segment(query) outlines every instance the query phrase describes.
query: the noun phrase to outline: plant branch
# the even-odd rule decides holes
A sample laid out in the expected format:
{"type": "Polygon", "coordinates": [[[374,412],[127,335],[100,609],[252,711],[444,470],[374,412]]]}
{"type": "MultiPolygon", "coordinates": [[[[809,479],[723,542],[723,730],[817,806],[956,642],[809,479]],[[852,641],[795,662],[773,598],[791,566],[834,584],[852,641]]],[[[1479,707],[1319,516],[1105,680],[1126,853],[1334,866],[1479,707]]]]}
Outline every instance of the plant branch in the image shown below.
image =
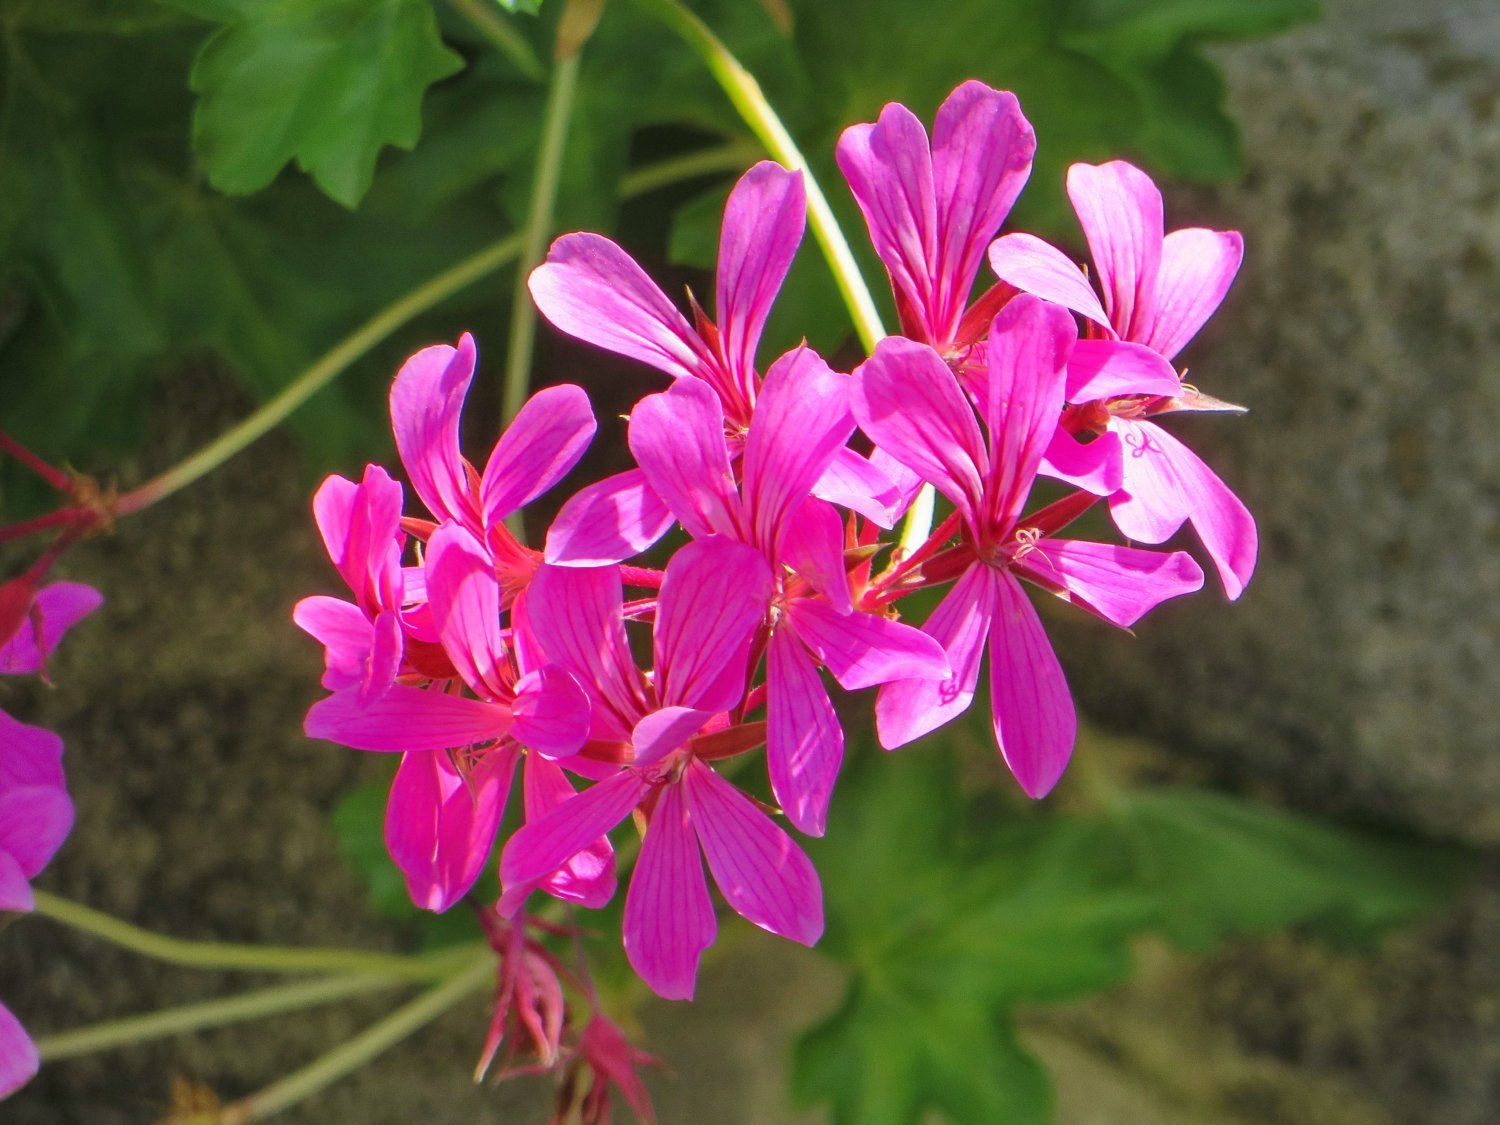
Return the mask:
{"type": "Polygon", "coordinates": [[[485,39],[516,66],[524,76],[538,83],[547,79],[547,69],[523,34],[495,8],[493,0],[448,0],[449,5],[456,11],[485,39]]]}

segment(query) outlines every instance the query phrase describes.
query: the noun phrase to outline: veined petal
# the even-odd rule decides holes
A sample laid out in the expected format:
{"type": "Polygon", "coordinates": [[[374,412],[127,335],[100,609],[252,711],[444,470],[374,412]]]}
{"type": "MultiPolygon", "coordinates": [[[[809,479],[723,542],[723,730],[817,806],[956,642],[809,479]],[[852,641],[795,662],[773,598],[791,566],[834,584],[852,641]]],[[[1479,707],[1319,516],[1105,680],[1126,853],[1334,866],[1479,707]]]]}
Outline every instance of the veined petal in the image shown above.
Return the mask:
{"type": "Polygon", "coordinates": [[[1029,177],[1036,139],[1014,95],[971,80],[956,88],[937,111],[932,136],[932,173],[939,241],[934,289],[938,344],[950,343],[956,333],[988,243],[998,230],[1029,177]]]}
{"type": "MultiPolygon", "coordinates": [[[[383,695],[395,681],[404,658],[405,641],[400,612],[393,610],[382,610],[373,621],[369,657],[358,685],[360,706],[367,706],[383,695]]],[[[327,683],[326,673],[324,686],[337,691],[333,685],[327,683]]]]}
{"type": "Polygon", "coordinates": [[[24,1028],[16,1018],[4,1005],[0,1003],[0,1099],[6,1097],[26,1084],[38,1072],[40,1060],[36,1047],[24,1028]]]}
{"type": "Polygon", "coordinates": [[[623,928],[624,946],[632,968],[657,994],[666,999],[692,999],[699,958],[716,937],[716,922],[682,784],[664,786],[644,838],[626,898],[623,928]]]}
{"type": "Polygon", "coordinates": [[[552,565],[592,567],[619,562],[649,549],[673,524],[673,514],[639,469],[632,469],[584,487],[563,504],[547,535],[544,557],[552,565]]]}
{"type": "Polygon", "coordinates": [[[585,391],[574,385],[559,385],[539,391],[527,401],[499,439],[485,467],[480,486],[480,498],[486,526],[494,525],[552,487],[574,466],[585,451],[596,430],[596,422],[585,391]]]}
{"type": "MultiPolygon", "coordinates": [[[[577,853],[551,876],[540,884],[540,889],[562,900],[577,903],[591,909],[600,909],[612,899],[616,888],[616,870],[613,849],[606,835],[601,834],[594,842],[577,853]]],[[[528,823],[542,819],[565,802],[577,796],[561,767],[537,755],[527,755],[524,770],[524,787],[526,819],[528,823]]]]}
{"type": "Polygon", "coordinates": [[[843,521],[829,502],[810,496],[803,500],[789,520],[784,522],[777,550],[773,556],[780,564],[788,566],[825,598],[837,613],[848,614],[854,609],[849,587],[848,568],[844,555],[845,539],[843,521]]]}
{"type": "Polygon", "coordinates": [[[719,397],[707,383],[694,379],[677,382],[665,392],[646,396],[632,410],[628,431],[630,449],[647,480],[688,533],[697,538],[718,534],[739,538],[743,535],[739,497],[734,484],[724,432],[724,415],[719,397]]]}
{"type": "Polygon", "coordinates": [[[1163,207],[1160,193],[1146,173],[1122,160],[1099,165],[1074,163],[1067,173],[1067,192],[1076,211],[1096,265],[1110,322],[1122,338],[1142,342],[1155,317],[1154,304],[1164,231],[1163,207]]]}
{"type": "Polygon", "coordinates": [[[75,582],[56,582],[39,589],[32,601],[31,607],[16,633],[0,647],[0,674],[31,674],[39,671],[64,634],[75,624],[98,608],[103,602],[103,594],[86,584],[75,582]],[[40,636],[35,625],[40,621],[40,636]]]}
{"type": "Polygon", "coordinates": [[[742,673],[726,683],[724,676],[732,663],[742,657],[746,643],[765,615],[772,590],[772,573],[764,558],[754,549],[718,536],[687,543],[668,563],[660,590],[654,636],[656,689],[663,705],[723,711],[737,702],[745,687],[742,673]]]}
{"type": "Polygon", "coordinates": [[[754,802],[700,761],[692,759],[685,772],[682,783],[698,837],[716,884],[732,908],[752,923],[768,931],[810,947],[822,935],[824,923],[820,882],[812,865],[803,852],[754,802]]]}
{"type": "Polygon", "coordinates": [[[941,643],[926,632],[879,615],[856,612],[842,616],[823,602],[801,598],[792,600],[787,611],[796,634],[846,690],[857,690],[899,680],[945,681],[952,671],[941,643]]]}
{"type": "Polygon", "coordinates": [[[1127,628],[1164,600],[1200,590],[1203,584],[1203,571],[1186,552],[1159,552],[1106,543],[1045,538],[1015,563],[1015,569],[1026,577],[1120,627],[1127,628]]]}
{"type": "Polygon", "coordinates": [[[65,788],[51,786],[25,786],[0,792],[0,850],[14,858],[23,874],[29,879],[35,877],[48,863],[66,838],[73,824],[74,806],[65,788]]]}
{"type": "Polygon", "coordinates": [[[876,706],[877,732],[880,743],[886,749],[896,749],[941,726],[966,711],[975,693],[986,639],[995,610],[995,571],[978,561],[959,577],[922,629],[942,646],[953,674],[944,680],[909,679],[887,683],[878,693],[876,706]]]}
{"type": "Polygon", "coordinates": [[[525,622],[546,660],[557,663],[569,671],[598,703],[609,709],[626,732],[647,710],[638,675],[625,633],[622,614],[623,590],[618,567],[577,568],[546,565],[540,567],[526,594],[525,622]]]}
{"type": "Polygon", "coordinates": [[[35,909],[34,896],[28,878],[18,862],[9,852],[0,849],[0,912],[28,913],[35,909]]]}
{"type": "Polygon", "coordinates": [[[768,316],[798,248],[806,224],[806,197],[801,173],[790,171],[771,161],[760,161],[745,173],[729,195],[722,225],[716,275],[716,312],[723,356],[733,378],[742,392],[754,391],[755,353],[768,316]]]}
{"type": "Polygon", "coordinates": [[[774,550],[784,522],[800,506],[854,430],[854,420],[849,408],[850,378],[832,371],[815,352],[803,345],[781,357],[771,367],[762,385],[747,437],[743,465],[746,514],[755,543],[769,556],[774,550]]]}
{"type": "Polygon", "coordinates": [[[885,529],[894,527],[923,483],[920,477],[877,448],[869,459],[846,446],[837,450],[823,474],[810,490],[812,495],[858,513],[885,529]]]}
{"type": "Polygon", "coordinates": [[[575,856],[604,836],[634,809],[649,787],[633,771],[623,770],[564,801],[539,819],[529,822],[513,834],[503,849],[500,872],[504,891],[500,908],[508,916],[512,916],[530,892],[575,856]]]}
{"type": "Polygon", "coordinates": [[[1063,672],[1033,606],[1014,577],[1001,571],[995,584],[996,606],[989,642],[993,726],[997,743],[1005,762],[1025,792],[1033,798],[1043,797],[1054,787],[1067,765],[1076,737],[1076,713],[1063,672]]]}
{"type": "Polygon", "coordinates": [[[386,608],[396,608],[401,595],[399,562],[400,524],[403,502],[403,488],[380,467],[368,464],[359,485],[335,475],[326,479],[313,498],[314,515],[330,559],[363,608],[378,604],[386,608]]]}
{"type": "Polygon", "coordinates": [[[685,318],[632,258],[611,240],[595,234],[577,233],[563,236],[553,243],[546,262],[533,271],[527,283],[538,309],[558,329],[588,343],[648,364],[674,377],[712,378],[713,358],[685,318]]]}
{"type": "Polygon", "coordinates": [[[339,691],[313,705],[303,725],[308,737],[324,739],[354,748],[373,751],[440,750],[458,748],[503,738],[512,725],[509,706],[396,684],[382,697],[367,706],[360,706],[356,691],[339,691]]]}
{"type": "Polygon", "coordinates": [[[634,727],[631,740],[634,752],[633,763],[643,767],[657,762],[687,742],[713,713],[680,706],[667,706],[645,715],[634,727]]]}
{"type": "Polygon", "coordinates": [[[932,348],[900,337],[886,337],[877,344],[874,354],[854,372],[852,408],[861,429],[885,452],[941,490],[973,525],[981,509],[984,479],[990,467],[974,414],[952,372],[932,348]]]}
{"type": "Polygon", "coordinates": [[[1243,256],[1243,239],[1239,232],[1187,228],[1167,233],[1163,242],[1155,295],[1154,318],[1146,327],[1140,341],[1171,360],[1188,343],[1221,303],[1240,266],[1243,256]]]}
{"type": "Polygon", "coordinates": [[[1066,377],[1066,398],[1069,403],[1082,403],[1125,395],[1177,396],[1182,391],[1179,375],[1161,354],[1142,344],[1111,340],[1078,340],[1069,353],[1066,377]]]}
{"type": "Polygon", "coordinates": [[[1109,318],[1083,271],[1071,258],[1039,238],[1026,233],[1011,233],[998,239],[989,247],[989,260],[993,270],[999,279],[1023,291],[1064,306],[1112,332],[1109,318]]]}
{"type": "Polygon", "coordinates": [[[425,560],[429,600],[442,647],[468,686],[481,696],[493,700],[510,698],[510,674],[500,623],[502,595],[490,555],[470,533],[457,523],[446,522],[430,535],[425,560]]]}
{"type": "Polygon", "coordinates": [[[557,665],[547,665],[523,675],[515,684],[515,697],[512,707],[513,718],[512,737],[527,747],[551,758],[563,758],[575,754],[587,739],[591,724],[590,700],[586,692],[569,672],[557,665]]]}
{"type": "Polygon", "coordinates": [[[1123,446],[1118,434],[1110,430],[1083,444],[1059,427],[1055,432],[1039,465],[1039,472],[1074,485],[1098,496],[1108,496],[1117,491],[1123,484],[1123,446]]]}
{"type": "Polygon", "coordinates": [[[61,762],[63,753],[63,740],[52,731],[22,723],[0,709],[0,792],[15,788],[37,786],[65,788],[65,777],[61,762]]]}
{"type": "Polygon", "coordinates": [[[466,467],[460,451],[460,421],[463,404],[474,373],[477,352],[472,338],[467,332],[460,338],[457,348],[441,344],[422,349],[407,360],[397,375],[390,393],[390,407],[394,436],[400,458],[416,493],[437,520],[454,519],[477,524],[477,514],[470,490],[466,467]]]}
{"type": "Polygon", "coordinates": [[[825,831],[827,809],[843,756],[844,742],[842,729],[817,670],[797,636],[790,629],[778,628],[772,633],[767,656],[767,761],[772,791],[791,823],[802,833],[820,837],[825,831]]]}
{"type": "Polygon", "coordinates": [[[1117,419],[1111,424],[1119,428],[1126,446],[1124,487],[1110,499],[1111,514],[1117,526],[1128,538],[1147,543],[1163,542],[1189,518],[1215,564],[1227,596],[1232,600],[1240,597],[1253,572],[1259,543],[1255,523],[1247,508],[1204,462],[1166,430],[1149,422],[1123,422],[1117,419]]]}

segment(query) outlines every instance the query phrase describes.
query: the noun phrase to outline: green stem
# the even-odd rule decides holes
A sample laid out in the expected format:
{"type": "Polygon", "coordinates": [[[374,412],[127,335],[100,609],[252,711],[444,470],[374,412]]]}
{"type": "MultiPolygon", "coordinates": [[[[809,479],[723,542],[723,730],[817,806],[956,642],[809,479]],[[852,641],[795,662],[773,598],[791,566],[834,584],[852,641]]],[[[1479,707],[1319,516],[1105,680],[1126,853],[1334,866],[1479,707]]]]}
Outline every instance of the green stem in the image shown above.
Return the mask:
{"type": "Polygon", "coordinates": [[[235,996],[164,1009],[143,1015],[112,1020],[38,1039],[36,1045],[43,1061],[47,1063],[180,1033],[245,1021],[328,1003],[363,994],[400,987],[404,982],[387,976],[334,975],[252,991],[235,996]]]}
{"type": "Polygon", "coordinates": [[[704,176],[742,170],[757,159],[761,152],[759,147],[743,141],[731,141],[722,145],[694,151],[628,172],[620,179],[619,194],[623,200],[648,193],[661,187],[704,176]]]}
{"type": "Polygon", "coordinates": [[[225,1125],[231,1125],[263,1119],[298,1103],[355,1070],[404,1039],[473,994],[493,986],[495,970],[494,954],[487,954],[355,1036],[299,1070],[248,1097],[224,1107],[215,1120],[225,1125]]]}
{"type": "Polygon", "coordinates": [[[117,515],[131,514],[157,502],[202,477],[282,422],[307,400],[382,341],[410,321],[514,258],[521,246],[520,236],[511,235],[472,255],[417,287],[372,317],[304,371],[296,380],[240,423],[185,460],[122,497],[114,508],[117,515]]]}
{"type": "Polygon", "coordinates": [[[472,27],[513,64],[524,76],[537,82],[546,81],[547,69],[527,40],[496,8],[492,0],[448,0],[449,5],[468,21],[472,27]]]}
{"type": "Polygon", "coordinates": [[[450,974],[456,961],[472,954],[477,943],[437,953],[409,956],[326,947],[280,947],[184,940],[157,934],[85,906],[36,889],[35,913],[139,954],[162,961],[195,968],[287,973],[355,973],[401,980],[430,980],[450,974]]]}
{"type": "Polygon", "coordinates": [[[872,297],[829,204],[807,162],[752,75],[736,59],[710,28],[678,0],[637,0],[643,6],[676,33],[700,56],[742,117],[770,155],[785,166],[802,172],[807,196],[810,225],[825,254],[864,348],[870,352],[885,333],[872,297]]]}

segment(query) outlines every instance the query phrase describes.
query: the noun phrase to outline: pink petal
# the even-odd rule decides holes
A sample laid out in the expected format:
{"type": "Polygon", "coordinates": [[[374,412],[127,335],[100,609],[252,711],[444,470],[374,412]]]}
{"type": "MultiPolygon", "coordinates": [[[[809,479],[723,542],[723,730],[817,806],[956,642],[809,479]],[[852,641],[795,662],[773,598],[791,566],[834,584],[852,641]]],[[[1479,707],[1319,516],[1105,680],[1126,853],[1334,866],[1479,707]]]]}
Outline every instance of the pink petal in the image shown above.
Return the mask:
{"type": "Polygon", "coordinates": [[[1074,485],[1098,496],[1109,496],[1120,488],[1123,481],[1123,446],[1118,434],[1109,430],[1084,444],[1059,427],[1055,432],[1039,465],[1039,472],[1074,485]]]}
{"type": "Polygon", "coordinates": [[[390,393],[390,412],[398,453],[414,490],[435,518],[462,520],[478,531],[478,515],[471,493],[466,467],[460,451],[460,422],[463,405],[475,369],[476,351],[472,337],[465,332],[456,348],[445,345],[428,346],[409,358],[398,373],[390,393]]]}
{"type": "Polygon", "coordinates": [[[963,512],[972,525],[982,502],[983,479],[990,467],[973,411],[949,368],[932,348],[898,337],[887,337],[879,342],[873,355],[855,371],[851,406],[861,429],[893,458],[936,486],[963,512]]]}
{"type": "Polygon", "coordinates": [[[467,777],[458,772],[448,754],[437,750],[405,753],[392,784],[385,819],[385,839],[390,856],[403,873],[414,905],[441,914],[468,893],[486,865],[503,815],[519,751],[511,743],[481,757],[467,777]]]}
{"type": "Polygon", "coordinates": [[[425,560],[428,596],[439,638],[445,652],[468,686],[481,696],[492,700],[509,699],[509,663],[500,628],[501,592],[491,557],[475,537],[455,522],[442,524],[429,538],[425,560]]]}
{"type": "Polygon", "coordinates": [[[73,804],[65,789],[52,786],[24,786],[0,792],[0,851],[12,856],[27,879],[35,877],[48,863],[66,838],[73,824],[74,814],[73,804]]]}
{"type": "Polygon", "coordinates": [[[1054,787],[1067,765],[1076,737],[1076,715],[1066,680],[1033,606],[1014,577],[1002,572],[995,583],[996,606],[989,641],[993,725],[997,744],[1006,763],[1024,791],[1033,798],[1043,797],[1054,787]]]}
{"type": "Polygon", "coordinates": [[[394,610],[384,610],[375,619],[371,635],[371,645],[368,662],[359,684],[359,703],[366,707],[382,696],[395,681],[404,658],[404,636],[400,613],[394,610]]]}
{"type": "Polygon", "coordinates": [[[767,761],[773,794],[791,822],[801,832],[818,837],[824,834],[828,806],[843,756],[844,742],[842,729],[817,670],[797,636],[790,629],[778,628],[772,634],[767,655],[767,761]]]}
{"type": "Polygon", "coordinates": [[[761,554],[752,548],[716,536],[687,544],[676,553],[667,567],[660,591],[654,635],[656,688],[663,705],[692,707],[708,711],[724,710],[736,704],[744,691],[744,667],[734,669],[734,663],[742,658],[751,635],[764,618],[772,591],[772,572],[761,554]]]}
{"type": "Polygon", "coordinates": [[[1025,502],[1043,457],[1058,426],[1065,395],[1064,388],[1066,366],[1077,332],[1073,318],[1064,308],[1024,293],[1011,300],[994,318],[989,336],[981,407],[989,430],[991,467],[985,500],[989,517],[1006,526],[1015,520],[1025,502]]]}
{"type": "Polygon", "coordinates": [[[857,690],[898,680],[946,680],[950,674],[949,662],[942,645],[926,632],[876,614],[856,613],[841,615],[831,607],[815,600],[798,598],[791,601],[787,610],[797,635],[829,670],[846,690],[857,690]]]}
{"type": "Polygon", "coordinates": [[[313,503],[315,519],[332,562],[360,604],[373,616],[373,607],[397,608],[402,596],[399,556],[401,539],[400,524],[404,490],[380,466],[368,465],[358,485],[335,475],[326,479],[315,495],[313,503]]]}
{"type": "Polygon", "coordinates": [[[846,446],[835,451],[834,457],[823,474],[810,490],[813,495],[858,513],[886,529],[894,527],[923,483],[921,478],[877,449],[869,459],[846,446]]]}
{"type": "Polygon", "coordinates": [[[716,923],[682,785],[672,784],[664,787],[647,829],[626,898],[623,928],[624,945],[629,961],[642,980],[664,999],[692,999],[699,958],[715,939],[716,923]]]}
{"type": "Polygon", "coordinates": [[[65,788],[65,777],[61,763],[63,751],[63,740],[52,731],[22,723],[0,709],[0,793],[13,788],[36,786],[65,788]]]}
{"type": "Polygon", "coordinates": [[[1108,316],[1083,271],[1070,257],[1031,234],[1013,233],[1004,236],[992,243],[989,249],[989,259],[992,269],[1001,280],[1023,291],[1064,306],[1112,332],[1108,316]]]}
{"type": "Polygon", "coordinates": [[[539,391],[528,400],[499,439],[487,463],[479,488],[485,526],[494,525],[552,487],[576,465],[595,433],[596,422],[585,391],[575,385],[561,385],[539,391]]]}
{"type": "Polygon", "coordinates": [[[0,912],[30,913],[35,907],[34,896],[27,876],[16,859],[8,852],[0,850],[0,912]]]}
{"type": "Polygon", "coordinates": [[[724,416],[719,397],[708,384],[696,379],[679,381],[665,392],[644,397],[630,413],[629,446],[648,482],[689,534],[698,538],[718,533],[739,538],[743,521],[724,434],[724,416]]]}
{"type": "Polygon", "coordinates": [[[1143,343],[1149,326],[1154,323],[1154,300],[1164,232],[1162,201],[1158,190],[1147,174],[1122,160],[1099,165],[1073,164],[1067,174],[1067,190],[1081,224],[1096,265],[1110,322],[1120,337],[1143,343]]]}
{"type": "Polygon", "coordinates": [[[1110,512],[1117,526],[1129,539],[1156,544],[1170,537],[1185,519],[1190,519],[1216,567],[1228,598],[1239,598],[1255,568],[1258,539],[1253,517],[1231,490],[1188,448],[1162,428],[1148,422],[1116,421],[1111,424],[1119,430],[1126,446],[1124,487],[1110,499],[1110,512]]]}
{"type": "Polygon", "coordinates": [[[712,713],[687,707],[669,706],[654,711],[642,718],[633,729],[631,740],[634,752],[633,763],[641,767],[657,763],[668,754],[679,748],[700,730],[712,713]]]}
{"type": "Polygon", "coordinates": [[[1158,353],[1145,345],[1113,340],[1078,340],[1070,352],[1067,365],[1066,398],[1069,403],[1082,403],[1125,395],[1177,396],[1182,390],[1180,378],[1174,368],[1158,353]]]}
{"type": "Polygon", "coordinates": [[[553,565],[590,567],[619,562],[649,549],[673,524],[673,515],[639,469],[631,469],[581,489],[563,504],[547,535],[544,558],[553,565]]]}
{"type": "Polygon", "coordinates": [[[396,683],[381,699],[362,707],[353,691],[339,691],[313,705],[305,719],[304,730],[309,737],[324,739],[357,749],[380,751],[437,750],[459,748],[503,738],[511,727],[510,707],[396,683]]]}
{"type": "Polygon", "coordinates": [[[645,363],[676,378],[689,377],[712,379],[715,366],[713,357],[679,311],[645,273],[618,245],[599,235],[579,233],[562,236],[553,243],[546,262],[531,273],[528,284],[537,307],[556,328],[585,342],[645,363]]]}
{"type": "Polygon", "coordinates": [[[792,569],[828,601],[839,614],[853,612],[853,602],[849,587],[848,568],[844,553],[845,533],[843,522],[835,508],[825,501],[809,495],[783,525],[778,549],[774,557],[779,563],[792,569]]]}
{"type": "Polygon", "coordinates": [[[851,383],[847,376],[835,373],[815,352],[804,346],[782,356],[770,368],[761,389],[746,442],[743,465],[746,512],[755,543],[769,556],[774,550],[783,525],[811,491],[854,430],[854,420],[848,406],[851,383]]]}
{"type": "Polygon", "coordinates": [[[594,845],[634,809],[649,787],[633,771],[625,770],[564,801],[539,819],[530,821],[513,835],[503,849],[500,872],[504,893],[501,902],[501,911],[512,916],[530,892],[580,852],[594,845]]]}
{"type": "Polygon", "coordinates": [[[936,113],[932,139],[932,170],[939,238],[934,294],[939,343],[950,342],[956,333],[988,243],[1001,225],[1028,179],[1035,148],[1035,136],[1014,95],[971,80],[957,87],[936,113]]]}
{"type": "MultiPolygon", "coordinates": [[[[540,884],[540,889],[561,900],[577,903],[591,909],[600,909],[612,899],[616,888],[616,868],[613,849],[606,835],[600,835],[595,841],[577,853],[551,876],[540,884]]],[[[561,767],[537,755],[527,755],[524,771],[525,812],[528,823],[542,819],[565,802],[577,796],[561,767]]]]}
{"type": "Polygon", "coordinates": [[[1149,551],[1114,544],[1044,538],[1015,564],[1020,573],[1116,625],[1127,628],[1164,600],[1200,590],[1203,584],[1203,571],[1187,553],[1149,551]]]}
{"type": "Polygon", "coordinates": [[[798,248],[806,222],[806,200],[801,173],[788,171],[772,161],[762,161],[744,173],[727,200],[721,233],[716,276],[716,309],[722,352],[739,390],[749,396],[754,392],[755,354],[767,317],[798,248]]]}
{"type": "Polygon", "coordinates": [[[36,593],[29,612],[14,635],[0,647],[0,674],[29,674],[39,672],[62,637],[72,626],[98,608],[103,603],[103,596],[92,587],[76,582],[56,582],[42,588],[36,593]],[[41,628],[38,639],[36,624],[39,620],[41,628]]]}
{"type": "Polygon", "coordinates": [[[37,1073],[40,1063],[39,1055],[33,1042],[17,1019],[4,1005],[0,1003],[0,1099],[7,1097],[22,1087],[37,1073]]]}
{"type": "Polygon", "coordinates": [[[750,799],[700,761],[692,759],[684,775],[683,784],[695,828],[714,880],[730,906],[752,923],[768,931],[810,947],[822,935],[824,924],[820,883],[812,865],[800,848],[750,799]]]}
{"type": "Polygon", "coordinates": [[[1240,266],[1243,256],[1243,239],[1239,233],[1187,228],[1168,233],[1163,242],[1155,298],[1155,316],[1146,328],[1141,341],[1170,360],[1187,344],[1221,303],[1240,266]]]}
{"type": "Polygon", "coordinates": [[[513,720],[511,736],[527,747],[553,758],[567,757],[576,753],[587,739],[591,725],[590,698],[574,677],[558,665],[548,665],[528,673],[517,680],[512,708],[513,720]]]}
{"type": "Polygon", "coordinates": [[[880,689],[876,703],[877,732],[880,743],[886,749],[896,749],[941,726],[966,711],[973,698],[996,600],[994,570],[977,561],[958,579],[922,629],[942,646],[953,674],[942,681],[913,679],[890,682],[880,689]]]}

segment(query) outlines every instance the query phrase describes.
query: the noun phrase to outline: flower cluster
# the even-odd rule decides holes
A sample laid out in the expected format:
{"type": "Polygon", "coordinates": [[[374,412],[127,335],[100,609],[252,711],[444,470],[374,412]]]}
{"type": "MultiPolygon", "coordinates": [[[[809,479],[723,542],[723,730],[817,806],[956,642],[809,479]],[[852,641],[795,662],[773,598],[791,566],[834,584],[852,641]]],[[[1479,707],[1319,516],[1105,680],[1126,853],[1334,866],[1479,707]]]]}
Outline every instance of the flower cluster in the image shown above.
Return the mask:
{"type": "MultiPolygon", "coordinates": [[[[1231,599],[1242,591],[1255,562],[1255,528],[1243,505],[1159,420],[1173,411],[1235,409],[1186,385],[1171,361],[1219,303],[1241,260],[1238,234],[1163,229],[1161,197],[1144,173],[1124,163],[1073,166],[1068,182],[1102,289],[1061,252],[1024,233],[995,237],[1030,173],[1035,138],[1013,95],[968,81],[939,110],[932,135],[901,105],[845,132],[836,153],[893,287],[901,328],[851,373],[837,372],[805,345],[758,367],[759,338],[805,229],[802,175],[764,161],[738,181],[724,212],[712,319],[695,301],[686,316],[615,242],[582,232],[561,237],[529,281],[536,306],[563,333],[654,367],[673,381],[630,411],[626,437],[636,468],[586,487],[564,502],[538,550],[519,541],[508,518],[565,477],[597,427],[583,390],[559,385],[534,395],[478,470],[459,450],[460,411],[476,364],[473,340],[424,349],[405,363],[391,391],[391,416],[402,466],[427,514],[407,510],[403,487],[375,465],[357,482],[331,477],[314,500],[319,530],[353,600],[306,598],[295,620],[326,647],[325,697],[309,712],[307,733],[361,749],[400,753],[385,826],[389,848],[419,906],[442,911],[467,894],[486,865],[519,767],[525,809],[499,860],[511,996],[553,972],[521,935],[533,893],[597,908],[616,894],[615,826],[632,818],[640,840],[624,904],[624,948],[633,968],[661,997],[688,998],[717,924],[708,875],[732,910],[766,930],[811,945],[824,927],[819,876],[779,819],[804,835],[822,835],[845,739],[823,672],[849,692],[875,687],[878,739],[892,749],[950,722],[971,705],[987,650],[995,743],[1023,790],[1040,798],[1056,784],[1070,757],[1077,721],[1065,678],[1022,581],[1123,628],[1164,600],[1200,589],[1204,574],[1189,553],[1062,537],[1067,526],[1101,499],[1126,540],[1157,546],[1191,522],[1231,599]],[[929,485],[952,505],[934,531],[889,535],[929,485]],[[730,778],[762,746],[774,809],[747,795],[730,778]],[[920,627],[897,616],[908,594],[952,584],[920,627]],[[661,570],[627,564],[676,528],[681,534],[661,570]],[[972,296],[986,258],[997,279],[972,296]],[[1056,499],[1032,504],[1039,476],[1056,499]]],[[[540,1060],[557,1057],[557,1036],[540,1015],[529,1022],[540,1060]]]]}

